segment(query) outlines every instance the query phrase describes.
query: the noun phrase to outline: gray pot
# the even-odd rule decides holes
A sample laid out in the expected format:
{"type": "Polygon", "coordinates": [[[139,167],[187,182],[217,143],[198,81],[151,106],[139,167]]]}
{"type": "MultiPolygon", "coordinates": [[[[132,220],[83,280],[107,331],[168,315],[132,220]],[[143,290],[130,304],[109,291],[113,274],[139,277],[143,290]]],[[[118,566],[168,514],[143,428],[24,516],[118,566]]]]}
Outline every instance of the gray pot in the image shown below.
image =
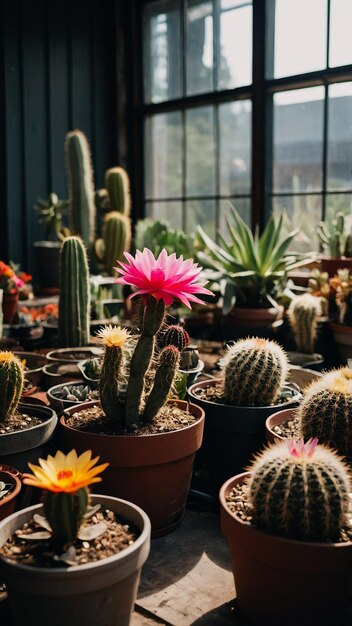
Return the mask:
{"type": "Polygon", "coordinates": [[[25,359],[26,365],[25,378],[29,381],[35,386],[41,386],[43,375],[43,366],[45,366],[47,362],[45,355],[39,354],[32,352],[19,352],[15,351],[14,354],[21,360],[25,359]]]}
{"type": "Polygon", "coordinates": [[[51,361],[43,367],[43,387],[46,391],[55,385],[62,383],[66,383],[74,381],[77,382],[82,382],[82,376],[76,362],[68,363],[62,363],[58,361],[51,361]]]}
{"type": "Polygon", "coordinates": [[[56,349],[48,352],[46,356],[49,361],[53,361],[70,364],[77,363],[83,359],[91,358],[96,357],[101,355],[103,351],[101,347],[88,346],[83,347],[73,347],[56,349]]]}
{"type": "Polygon", "coordinates": [[[61,397],[63,389],[66,387],[76,386],[78,384],[82,384],[86,387],[87,382],[80,383],[76,381],[71,381],[67,383],[62,383],[54,386],[47,390],[47,395],[51,408],[59,415],[67,408],[81,404],[90,400],[92,398],[88,398],[87,400],[72,400],[64,399],[61,397]]]}
{"type": "MultiPolygon", "coordinates": [[[[74,624],[88,626],[128,626],[137,592],[141,569],[149,554],[151,529],[149,519],[142,509],[127,501],[100,495],[92,495],[92,504],[101,503],[138,527],[141,533],[133,544],[118,554],[100,561],[83,565],[56,569],[33,567],[17,564],[13,561],[0,557],[0,578],[5,582],[8,592],[13,626],[70,626],[74,624]]],[[[9,537],[36,513],[42,513],[42,505],[35,505],[12,515],[0,523],[0,545],[4,544],[9,537]]]]}

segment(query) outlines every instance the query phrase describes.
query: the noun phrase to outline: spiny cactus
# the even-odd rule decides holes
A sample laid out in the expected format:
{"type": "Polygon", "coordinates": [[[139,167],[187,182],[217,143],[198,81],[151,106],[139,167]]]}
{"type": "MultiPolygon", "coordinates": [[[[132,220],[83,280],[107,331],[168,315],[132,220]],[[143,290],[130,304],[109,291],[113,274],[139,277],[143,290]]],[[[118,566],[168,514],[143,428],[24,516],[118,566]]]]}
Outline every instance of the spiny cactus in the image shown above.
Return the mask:
{"type": "Polygon", "coordinates": [[[181,370],[190,370],[194,369],[198,366],[199,362],[199,354],[198,349],[196,345],[189,345],[181,352],[180,359],[180,366],[181,370]]]}
{"type": "Polygon", "coordinates": [[[125,216],[129,216],[131,207],[130,184],[127,172],[121,167],[114,167],[107,170],[105,174],[105,183],[106,189],[101,189],[96,192],[96,200],[98,207],[104,210],[115,211],[125,216]]]}
{"type": "Polygon", "coordinates": [[[87,248],[93,243],[95,234],[95,211],[94,194],[93,173],[89,145],[86,136],[80,130],[75,130],[66,134],[65,143],[65,152],[68,175],[69,191],[69,203],[68,208],[69,224],[71,232],[81,236],[87,248]]]}
{"type": "Polygon", "coordinates": [[[317,233],[320,241],[324,248],[328,248],[331,257],[340,258],[343,256],[350,257],[352,256],[352,232],[348,233],[345,224],[345,215],[341,212],[337,212],[331,223],[325,222],[321,222],[318,227],[317,233]]]}
{"type": "Polygon", "coordinates": [[[84,366],[83,364],[84,375],[88,378],[92,380],[99,380],[100,374],[100,359],[98,358],[93,358],[85,361],[84,366]]]}
{"type": "Polygon", "coordinates": [[[117,326],[108,325],[97,333],[97,337],[104,346],[104,354],[99,383],[99,393],[101,405],[107,417],[111,420],[119,423],[124,427],[124,419],[121,396],[121,386],[125,387],[124,367],[125,365],[125,347],[129,343],[131,336],[128,331],[117,326]]]}
{"type": "Polygon", "coordinates": [[[180,358],[180,353],[177,347],[173,345],[168,345],[162,349],[159,355],[157,368],[152,389],[146,402],[143,418],[146,422],[150,422],[155,417],[166,401],[174,381],[180,358]]]}
{"type": "Polygon", "coordinates": [[[66,239],[63,243],[61,251],[60,276],[59,319],[59,344],[64,347],[77,347],[87,345],[89,340],[90,298],[89,272],[86,251],[80,238],[73,236],[66,239]]]}
{"type": "Polygon", "coordinates": [[[15,413],[22,393],[24,381],[24,368],[21,362],[13,353],[1,351],[0,354],[0,422],[15,413]]]}
{"type": "Polygon", "coordinates": [[[304,444],[303,439],[299,442],[291,441],[277,444],[263,451],[249,468],[252,474],[249,484],[249,493],[253,511],[253,523],[260,529],[282,536],[294,539],[321,542],[337,540],[341,529],[346,521],[349,504],[350,485],[346,466],[336,454],[323,446],[317,446],[318,439],[313,439],[304,444]]]}
{"type": "Polygon", "coordinates": [[[158,342],[161,347],[172,345],[176,347],[180,352],[187,347],[190,342],[190,338],[188,333],[182,326],[178,325],[169,325],[165,331],[160,333],[160,337],[158,337],[158,342]]]}
{"type": "Polygon", "coordinates": [[[352,456],[352,370],[345,367],[327,373],[317,381],[313,382],[306,391],[298,411],[302,436],[306,438],[317,436],[321,442],[335,448],[340,454],[352,456]]]}
{"type": "Polygon", "coordinates": [[[293,298],[288,309],[288,316],[294,335],[295,341],[298,351],[309,354],[313,354],[317,337],[318,319],[323,315],[321,298],[316,297],[308,293],[293,298]]]}
{"type": "Polygon", "coordinates": [[[225,375],[223,397],[225,403],[235,406],[268,406],[274,403],[278,398],[283,384],[287,376],[288,366],[286,354],[276,342],[254,337],[237,341],[230,347],[222,361],[225,375]]]}
{"type": "Polygon", "coordinates": [[[108,275],[114,276],[114,266],[117,261],[121,261],[124,256],[124,252],[129,250],[131,241],[131,226],[129,218],[115,211],[109,213],[105,216],[102,228],[102,238],[97,239],[95,243],[95,250],[98,260],[104,264],[104,269],[108,275]]]}
{"type": "Polygon", "coordinates": [[[87,489],[84,487],[73,493],[60,492],[56,493],[47,490],[44,497],[44,513],[52,529],[55,539],[64,544],[71,542],[76,538],[78,530],[82,522],[83,517],[87,510],[89,497],[87,489]]]}

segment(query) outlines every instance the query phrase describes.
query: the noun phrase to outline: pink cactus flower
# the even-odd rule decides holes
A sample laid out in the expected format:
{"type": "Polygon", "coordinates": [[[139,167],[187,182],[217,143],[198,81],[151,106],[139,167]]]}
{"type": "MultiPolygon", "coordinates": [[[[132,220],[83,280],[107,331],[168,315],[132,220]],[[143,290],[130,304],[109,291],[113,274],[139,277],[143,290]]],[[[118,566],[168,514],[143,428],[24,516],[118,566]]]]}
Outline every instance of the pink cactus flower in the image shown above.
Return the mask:
{"type": "Polygon", "coordinates": [[[310,458],[313,456],[318,443],[318,438],[311,438],[305,443],[303,438],[298,441],[292,439],[287,441],[287,446],[289,453],[292,457],[299,458],[310,458]]]}
{"type": "Polygon", "coordinates": [[[21,289],[25,284],[25,282],[20,278],[16,275],[13,276],[13,281],[15,285],[18,289],[21,289]]]}
{"type": "Polygon", "coordinates": [[[119,261],[120,267],[113,268],[122,275],[117,279],[116,283],[136,286],[137,290],[131,297],[140,295],[153,297],[158,300],[163,299],[166,306],[170,306],[174,299],[179,299],[186,307],[191,308],[191,302],[203,303],[195,294],[202,294],[213,295],[211,291],[205,288],[203,282],[198,282],[200,273],[202,268],[195,264],[192,259],[184,260],[182,256],[177,258],[175,253],[168,255],[164,248],[156,259],[149,249],[145,248],[142,252],[137,250],[135,257],[127,252],[124,253],[128,263],[119,261]]]}

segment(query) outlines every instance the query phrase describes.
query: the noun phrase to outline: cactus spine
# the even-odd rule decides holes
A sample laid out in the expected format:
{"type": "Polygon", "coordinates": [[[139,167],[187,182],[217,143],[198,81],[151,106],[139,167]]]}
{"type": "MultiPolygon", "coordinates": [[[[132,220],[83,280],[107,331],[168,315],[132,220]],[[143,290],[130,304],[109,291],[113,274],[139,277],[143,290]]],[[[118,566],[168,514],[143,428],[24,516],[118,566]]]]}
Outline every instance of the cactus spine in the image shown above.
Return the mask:
{"type": "Polygon", "coordinates": [[[225,372],[223,398],[226,403],[235,406],[268,406],[274,403],[278,398],[283,384],[286,378],[288,367],[286,354],[280,346],[273,341],[255,337],[237,341],[229,348],[222,362],[225,372]]]}
{"type": "Polygon", "coordinates": [[[340,458],[323,446],[316,446],[318,440],[311,440],[305,444],[301,442],[290,441],[275,445],[260,454],[250,468],[252,474],[249,484],[249,493],[253,511],[253,523],[260,529],[285,537],[309,541],[334,541],[338,539],[339,532],[345,523],[349,505],[349,495],[350,487],[347,469],[340,458]]]}
{"type": "Polygon", "coordinates": [[[44,497],[44,509],[45,515],[53,531],[53,535],[60,543],[65,544],[74,541],[77,535],[78,530],[82,522],[83,517],[87,510],[89,497],[87,489],[84,487],[73,493],[60,492],[56,493],[47,490],[44,497]]]}
{"type": "Polygon", "coordinates": [[[69,225],[71,232],[81,236],[87,248],[93,243],[95,234],[95,210],[94,195],[93,172],[89,147],[86,136],[80,130],[75,130],[66,134],[65,145],[65,153],[67,166],[69,187],[69,225]]]}
{"type": "Polygon", "coordinates": [[[16,410],[22,393],[24,380],[24,373],[22,363],[13,353],[0,351],[0,422],[13,415],[16,410]]]}
{"type": "Polygon", "coordinates": [[[317,336],[318,320],[322,313],[321,299],[307,293],[296,297],[292,300],[288,309],[288,315],[291,326],[293,330],[295,341],[298,351],[309,354],[313,354],[317,336]]]}
{"type": "Polygon", "coordinates": [[[320,379],[312,384],[305,393],[298,411],[302,436],[306,438],[314,436],[318,437],[321,442],[335,448],[342,455],[352,456],[352,370],[346,367],[329,372],[320,379]]]}
{"type": "Polygon", "coordinates": [[[89,338],[90,298],[89,272],[86,251],[84,245],[79,237],[72,236],[67,238],[63,243],[61,251],[60,278],[59,317],[59,341],[61,346],[68,347],[72,346],[77,347],[87,345],[89,338]]]}
{"type": "Polygon", "coordinates": [[[181,326],[177,325],[170,325],[166,330],[166,331],[160,334],[159,344],[163,347],[170,345],[175,346],[180,352],[189,345],[190,341],[189,335],[185,329],[181,326]]]}
{"type": "Polygon", "coordinates": [[[167,345],[159,354],[158,364],[154,380],[154,384],[146,403],[143,417],[146,422],[151,422],[165,403],[174,381],[178,366],[179,365],[180,355],[178,348],[173,345],[167,345]]]}

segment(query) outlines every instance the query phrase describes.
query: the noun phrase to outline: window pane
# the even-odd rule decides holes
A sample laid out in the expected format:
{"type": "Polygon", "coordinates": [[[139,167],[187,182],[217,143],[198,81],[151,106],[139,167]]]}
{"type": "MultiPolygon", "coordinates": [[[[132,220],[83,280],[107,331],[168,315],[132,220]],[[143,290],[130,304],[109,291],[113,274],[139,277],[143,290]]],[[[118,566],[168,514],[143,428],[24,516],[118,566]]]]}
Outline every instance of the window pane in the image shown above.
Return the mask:
{"type": "Polygon", "coordinates": [[[198,196],[215,195],[215,165],[214,142],[214,108],[210,107],[199,107],[186,111],[186,192],[188,196],[198,196]]]}
{"type": "Polygon", "coordinates": [[[226,220],[226,216],[231,212],[231,206],[235,207],[238,212],[244,221],[249,225],[251,221],[251,198],[229,198],[229,200],[221,200],[220,205],[219,226],[219,230],[221,234],[225,237],[225,241],[229,239],[228,230],[226,220]]]}
{"type": "Polygon", "coordinates": [[[330,39],[329,62],[329,66],[338,66],[352,63],[352,41],[351,34],[352,12],[352,4],[351,0],[331,0],[330,17],[330,39]]]}
{"type": "Polygon", "coordinates": [[[252,81],[252,6],[251,4],[229,11],[220,14],[220,40],[218,86],[219,89],[228,89],[250,84],[252,81]]]}
{"type": "Polygon", "coordinates": [[[327,27],[327,0],[276,0],[275,19],[274,77],[278,77],[298,74],[323,69],[326,65],[327,27]]]}
{"type": "Polygon", "coordinates": [[[144,31],[144,93],[146,102],[158,102],[180,97],[182,93],[182,73],[181,64],[182,60],[181,47],[181,21],[180,2],[175,0],[164,2],[158,2],[156,6],[149,6],[145,8],[144,31]]]}
{"type": "Polygon", "coordinates": [[[195,232],[200,224],[206,232],[212,237],[214,238],[216,233],[216,200],[204,200],[200,199],[198,200],[187,201],[186,210],[186,231],[189,233],[195,232]]]}
{"type": "Polygon", "coordinates": [[[220,8],[224,10],[226,9],[230,9],[241,5],[248,4],[252,4],[252,1],[240,0],[220,0],[220,8]]]}
{"type": "Polygon", "coordinates": [[[145,128],[145,159],[146,193],[146,198],[169,198],[180,197],[182,193],[182,137],[181,116],[181,112],[174,112],[160,114],[147,118],[145,128]]]}
{"type": "Polygon", "coordinates": [[[182,202],[146,202],[146,216],[151,218],[155,220],[167,221],[170,227],[176,229],[182,228],[182,202]]]}
{"type": "Polygon", "coordinates": [[[330,221],[334,219],[337,212],[343,212],[347,219],[348,220],[346,224],[351,230],[352,226],[352,194],[346,194],[327,194],[326,199],[326,220],[330,221]]]}
{"type": "Polygon", "coordinates": [[[287,233],[291,231],[296,227],[300,227],[300,232],[295,238],[290,247],[291,250],[302,252],[307,252],[318,249],[318,242],[316,234],[316,227],[321,220],[322,210],[322,196],[318,195],[313,195],[277,197],[273,198],[273,213],[285,211],[284,224],[284,229],[287,233]]]}
{"type": "Polygon", "coordinates": [[[251,101],[247,100],[243,100],[219,106],[219,128],[220,150],[220,195],[230,195],[250,192],[251,182],[251,101]]]}
{"type": "Polygon", "coordinates": [[[187,23],[187,94],[195,94],[214,90],[213,81],[213,25],[212,2],[203,2],[199,0],[188,0],[187,23]]]}
{"type": "Polygon", "coordinates": [[[352,82],[331,85],[329,88],[328,125],[328,161],[327,184],[328,189],[333,190],[352,189],[352,82]]]}
{"type": "Polygon", "coordinates": [[[324,87],[315,87],[274,94],[274,129],[273,152],[273,190],[278,191],[288,191],[292,192],[321,190],[322,186],[323,127],[324,87]]]}

